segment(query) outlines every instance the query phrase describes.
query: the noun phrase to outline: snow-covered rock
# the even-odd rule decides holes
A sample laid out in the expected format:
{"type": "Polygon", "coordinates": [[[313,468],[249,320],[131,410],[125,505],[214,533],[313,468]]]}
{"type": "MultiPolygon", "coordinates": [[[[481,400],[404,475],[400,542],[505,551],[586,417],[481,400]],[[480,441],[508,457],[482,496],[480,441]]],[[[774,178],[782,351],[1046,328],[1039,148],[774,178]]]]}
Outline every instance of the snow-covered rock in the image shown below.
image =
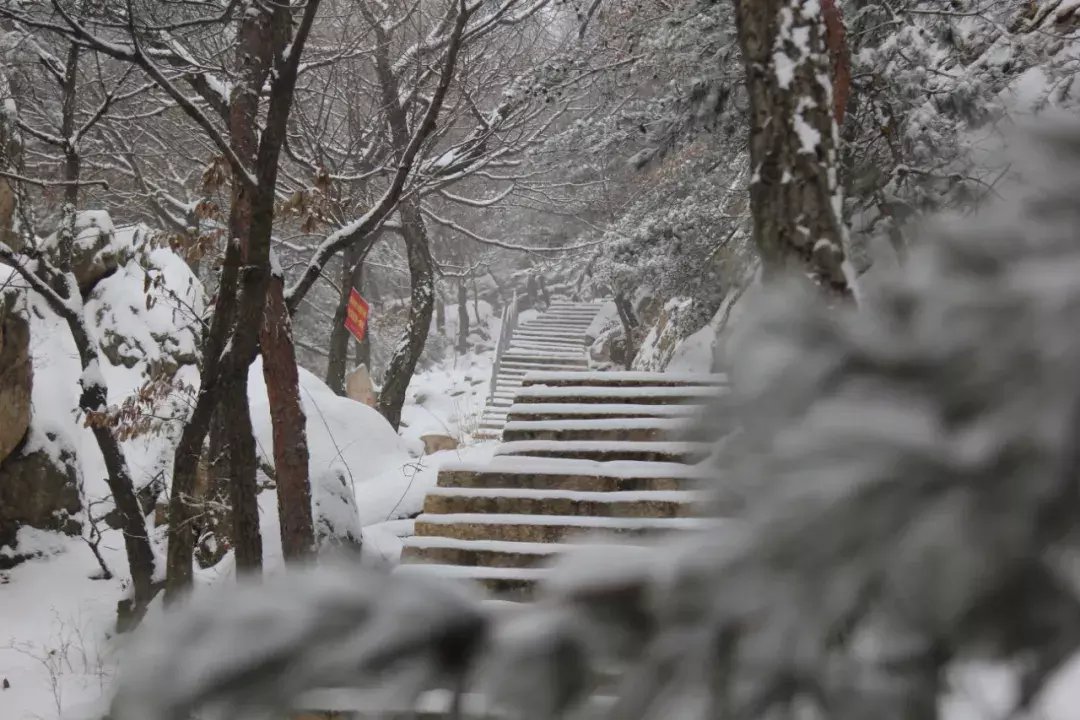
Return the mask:
{"type": "MultiPolygon", "coordinates": [[[[79,287],[84,293],[92,289],[99,280],[115,271],[128,260],[132,251],[131,235],[124,233],[118,233],[108,212],[99,210],[85,210],[77,213],[74,230],[75,238],[72,248],[71,268],[79,287]]],[[[55,232],[42,241],[42,249],[54,256],[59,246],[58,237],[55,232]]]]}
{"type": "MultiPolygon", "coordinates": [[[[137,490],[171,477],[174,434],[190,406],[190,391],[197,386],[196,334],[206,302],[202,287],[183,260],[169,250],[135,247],[143,230],[136,226],[115,229],[105,213],[86,213],[87,227],[108,234],[113,248],[123,248],[124,263],[94,285],[87,298],[85,315],[90,335],[104,350],[98,373],[108,388],[108,403],[115,408],[133,400],[151,379],[159,382],[151,400],[130,406],[138,411],[128,420],[135,430],[121,443],[137,490]]],[[[67,325],[34,293],[21,293],[29,321],[29,353],[35,377],[31,393],[32,419],[17,455],[0,466],[0,486],[12,492],[0,498],[6,520],[44,529],[78,531],[78,525],[88,526],[85,508],[93,507],[94,517],[105,517],[112,508],[111,493],[105,480],[107,473],[96,442],[79,411],[80,378],[84,375],[76,348],[67,325]],[[27,504],[16,510],[10,495],[16,488],[27,504]]]]}
{"type": "Polygon", "coordinates": [[[31,392],[33,372],[30,356],[30,335],[28,322],[16,309],[17,299],[13,293],[0,294],[0,462],[7,458],[23,439],[29,427],[31,415],[31,392]]]}

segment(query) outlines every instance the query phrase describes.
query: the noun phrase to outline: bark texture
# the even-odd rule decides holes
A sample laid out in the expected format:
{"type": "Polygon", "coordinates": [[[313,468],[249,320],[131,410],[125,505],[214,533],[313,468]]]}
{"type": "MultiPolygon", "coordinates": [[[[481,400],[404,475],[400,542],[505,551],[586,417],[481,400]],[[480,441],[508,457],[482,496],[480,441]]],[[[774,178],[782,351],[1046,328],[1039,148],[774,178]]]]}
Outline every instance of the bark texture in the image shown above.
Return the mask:
{"type": "Polygon", "coordinates": [[[231,412],[223,416],[224,424],[229,430],[226,436],[229,450],[228,459],[229,476],[224,485],[227,490],[231,521],[230,536],[238,574],[261,570],[263,549],[259,520],[257,497],[257,469],[255,461],[257,451],[254,440],[246,387],[233,382],[227,391],[232,395],[224,398],[221,410],[228,408],[231,412]]]}
{"type": "Polygon", "coordinates": [[[834,109],[834,117],[839,127],[844,121],[851,88],[851,69],[850,52],[846,38],[847,32],[842,12],[836,0],[820,0],[826,29],[826,41],[832,66],[834,109]]]}
{"type": "Polygon", "coordinates": [[[457,280],[457,300],[458,322],[457,349],[458,354],[463,355],[468,351],[468,339],[470,328],[470,320],[468,310],[468,294],[467,290],[466,279],[463,277],[457,280]]]}
{"type": "MultiPolygon", "coordinates": [[[[176,451],[170,513],[169,549],[166,600],[173,600],[190,586],[192,545],[189,498],[194,489],[199,455],[220,397],[232,386],[246,390],[248,369],[257,352],[270,276],[270,256],[278,166],[292,104],[300,59],[321,0],[307,0],[303,3],[277,3],[271,6],[252,5],[253,12],[244,13],[236,44],[237,81],[228,110],[231,147],[242,166],[233,167],[233,205],[230,212],[231,239],[226,255],[219,292],[204,351],[200,393],[176,451]],[[258,123],[261,92],[270,83],[264,121],[258,123]],[[293,35],[295,8],[303,13],[293,35]]],[[[257,490],[250,481],[255,460],[248,448],[233,447],[233,464],[243,471],[241,486],[230,493],[234,502],[250,503],[240,510],[246,518],[257,517],[257,509],[250,502],[257,490]]],[[[233,527],[250,533],[258,529],[257,522],[233,527]]],[[[245,403],[238,425],[250,420],[245,403]]]]}
{"type": "Polygon", "coordinates": [[[395,429],[399,428],[401,411],[408,386],[426,342],[433,314],[435,296],[433,264],[425,228],[420,213],[419,202],[412,198],[401,206],[402,230],[405,241],[410,273],[411,296],[410,311],[403,337],[389,361],[379,399],[379,410],[395,429]]]}
{"type": "Polygon", "coordinates": [[[276,482],[283,554],[287,560],[304,557],[313,551],[315,541],[309,475],[309,456],[306,433],[306,419],[300,396],[298,371],[292,338],[291,323],[284,299],[284,279],[274,274],[267,290],[265,319],[262,334],[263,367],[272,421],[276,482]]]}
{"type": "Polygon", "coordinates": [[[836,133],[831,85],[832,65],[826,44],[825,20],[819,3],[808,3],[797,0],[734,0],[740,44],[744,59],[750,110],[750,153],[755,171],[750,190],[755,239],[767,277],[790,272],[805,274],[832,296],[848,296],[850,292],[844,272],[844,240],[836,172],[836,133]]]}

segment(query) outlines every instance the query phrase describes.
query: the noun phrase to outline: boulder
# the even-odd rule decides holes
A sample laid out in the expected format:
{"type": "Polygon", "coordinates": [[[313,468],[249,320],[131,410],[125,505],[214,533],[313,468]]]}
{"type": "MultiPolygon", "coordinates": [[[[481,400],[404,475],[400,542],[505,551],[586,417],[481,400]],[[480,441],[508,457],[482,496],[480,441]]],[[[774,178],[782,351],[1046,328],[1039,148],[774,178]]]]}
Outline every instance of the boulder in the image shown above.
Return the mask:
{"type": "Polygon", "coordinates": [[[420,437],[420,439],[424,444],[424,450],[425,454],[432,454],[439,451],[457,449],[459,445],[458,441],[454,438],[444,434],[427,434],[420,437]]]}
{"type": "Polygon", "coordinates": [[[621,326],[610,326],[601,333],[591,344],[589,348],[589,358],[590,366],[595,368],[606,369],[614,365],[623,366],[625,362],[626,348],[625,335],[621,326]]]}
{"type": "MultiPolygon", "coordinates": [[[[30,452],[18,451],[0,465],[0,546],[14,544],[19,527],[26,526],[74,535],[81,533],[81,525],[75,516],[82,509],[77,471],[74,454],[64,448],[55,453],[44,447],[30,452]]],[[[15,558],[19,558],[17,546],[15,558]]],[[[50,436],[50,440],[55,441],[55,436],[50,436]]]]}
{"type": "Polygon", "coordinates": [[[0,295],[0,464],[6,459],[24,439],[29,427],[31,416],[31,397],[33,370],[30,354],[30,333],[28,321],[12,309],[15,302],[0,295]]]}
{"type": "Polygon", "coordinates": [[[361,364],[357,369],[347,376],[346,381],[346,396],[353,400],[367,405],[370,407],[376,407],[377,402],[377,398],[371,378],[365,365],[361,364]]]}
{"type": "MultiPolygon", "coordinates": [[[[72,250],[71,267],[80,290],[85,294],[89,292],[99,280],[114,272],[125,260],[122,248],[117,244],[113,225],[109,213],[102,211],[84,211],[78,213],[75,222],[75,239],[72,250]]],[[[59,245],[55,234],[47,239],[45,246],[57,263],[60,259],[54,256],[59,245]]]]}

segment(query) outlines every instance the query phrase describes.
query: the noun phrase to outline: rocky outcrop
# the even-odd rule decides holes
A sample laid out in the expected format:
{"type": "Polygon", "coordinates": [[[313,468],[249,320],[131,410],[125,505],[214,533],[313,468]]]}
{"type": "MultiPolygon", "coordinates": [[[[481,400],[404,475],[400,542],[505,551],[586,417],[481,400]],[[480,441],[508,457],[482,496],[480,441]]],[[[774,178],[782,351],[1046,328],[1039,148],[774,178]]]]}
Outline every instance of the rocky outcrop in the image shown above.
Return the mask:
{"type": "Polygon", "coordinates": [[[459,445],[458,441],[454,438],[445,434],[427,434],[420,437],[425,449],[425,454],[430,454],[441,451],[448,450],[456,450],[459,445]]]}
{"type": "Polygon", "coordinates": [[[641,316],[648,319],[645,326],[650,328],[641,345],[633,362],[634,369],[650,371],[659,371],[666,368],[677,346],[683,339],[701,328],[701,323],[693,323],[694,311],[694,301],[689,298],[673,298],[661,306],[655,305],[641,316]]]}
{"type": "Polygon", "coordinates": [[[29,428],[31,416],[31,396],[33,373],[30,351],[30,333],[28,321],[14,310],[14,301],[0,295],[0,464],[4,461],[24,439],[29,428]]]}
{"type": "Polygon", "coordinates": [[[72,259],[72,268],[81,291],[86,293],[100,280],[115,271],[123,261],[120,250],[116,247],[113,227],[106,213],[83,212],[78,215],[75,228],[76,238],[74,245],[72,259]]]}
{"type": "MultiPolygon", "coordinates": [[[[20,526],[28,526],[44,530],[58,531],[73,535],[81,532],[81,525],[75,516],[82,508],[80,497],[78,472],[73,453],[63,449],[52,452],[55,446],[30,451],[18,450],[0,465],[0,546],[13,546],[20,526]]],[[[14,554],[5,554],[8,565],[22,558],[16,545],[14,554]]],[[[57,437],[49,435],[49,440],[55,443],[57,437]]]]}
{"type": "MultiPolygon", "coordinates": [[[[84,211],[77,214],[74,228],[75,240],[72,247],[71,268],[81,292],[85,295],[103,278],[115,272],[126,260],[126,251],[117,244],[113,223],[108,213],[103,211],[84,211]]],[[[53,257],[54,262],[62,266],[64,261],[58,255],[59,242],[55,234],[46,239],[44,247],[53,257]]]]}

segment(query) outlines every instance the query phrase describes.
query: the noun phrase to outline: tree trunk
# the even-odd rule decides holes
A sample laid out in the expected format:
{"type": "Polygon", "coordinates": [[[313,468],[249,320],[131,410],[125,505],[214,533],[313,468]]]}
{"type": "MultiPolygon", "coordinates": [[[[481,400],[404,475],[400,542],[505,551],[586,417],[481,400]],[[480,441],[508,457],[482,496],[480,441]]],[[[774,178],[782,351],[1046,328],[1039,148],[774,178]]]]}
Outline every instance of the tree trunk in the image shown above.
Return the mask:
{"type": "MultiPolygon", "coordinates": [[[[145,519],[123,451],[111,427],[94,423],[91,429],[106,466],[106,481],[121,519],[121,527],[132,581],[133,609],[131,620],[139,620],[154,596],[155,557],[151,546],[145,519]]],[[[60,295],[70,302],[80,300],[79,289],[71,272],[74,233],[79,197],[79,181],[81,177],[81,158],[72,139],[75,134],[78,88],[79,46],[72,42],[69,48],[65,64],[61,113],[61,131],[63,139],[65,192],[62,225],[59,230],[61,271],[67,274],[65,291],[60,295]]],[[[99,366],[101,361],[96,347],[85,330],[80,313],[78,317],[64,316],[74,339],[83,369],[99,366]]],[[[102,384],[84,384],[80,397],[80,408],[87,413],[103,410],[107,405],[107,388],[102,384]]]]}
{"type": "Polygon", "coordinates": [[[750,189],[755,238],[767,278],[786,273],[807,274],[830,295],[844,297],[851,293],[844,272],[845,247],[840,196],[836,175],[837,138],[831,82],[832,67],[825,39],[825,22],[819,5],[795,0],[734,0],[739,38],[743,54],[750,105],[750,153],[755,172],[750,189]]]}
{"type": "MultiPolygon", "coordinates": [[[[230,236],[218,299],[204,351],[200,392],[191,416],[184,428],[175,455],[173,490],[171,495],[166,601],[177,598],[191,583],[191,527],[188,500],[194,488],[199,457],[222,386],[234,381],[246,390],[247,368],[255,357],[270,273],[270,249],[278,165],[293,99],[300,58],[321,0],[306,0],[301,19],[292,38],[293,19],[291,3],[280,2],[263,11],[246,13],[237,36],[236,54],[239,80],[230,99],[229,114],[230,143],[243,166],[232,170],[248,173],[247,162],[252,162],[249,183],[233,177],[233,206],[230,218],[230,236]],[[257,124],[259,100],[268,78],[270,85],[265,121],[257,124]],[[272,78],[269,71],[275,57],[279,58],[272,78]],[[246,260],[240,273],[240,255],[246,260]],[[233,232],[247,227],[247,233],[233,232]]],[[[254,457],[244,450],[244,461],[254,463],[254,457]]],[[[241,487],[239,493],[253,492],[253,488],[241,487]]],[[[233,449],[239,458],[240,448],[233,449]]]]}
{"type": "Polygon", "coordinates": [[[834,118],[838,126],[843,126],[851,85],[851,71],[850,54],[846,38],[847,34],[842,12],[836,0],[820,0],[826,29],[826,42],[832,67],[832,74],[834,106],[834,118]]]}
{"type": "Polygon", "coordinates": [[[257,456],[250,413],[246,372],[243,378],[230,383],[223,391],[222,404],[218,407],[227,428],[226,440],[228,448],[227,458],[230,475],[224,487],[228,489],[228,497],[231,514],[231,537],[237,574],[261,570],[263,549],[258,507],[257,456]]]}
{"type": "MultiPolygon", "coordinates": [[[[227,455],[223,460],[229,470],[228,498],[230,504],[231,536],[239,571],[257,569],[261,564],[261,531],[258,521],[257,496],[257,456],[252,434],[248,393],[249,366],[240,361],[219,388],[219,406],[215,413],[224,419],[210,430],[224,433],[224,438],[212,438],[210,445],[223,447],[227,455]]],[[[229,108],[229,125],[231,146],[242,161],[253,163],[258,152],[258,138],[255,125],[258,115],[258,93],[253,90],[264,83],[270,68],[273,29],[269,13],[257,13],[246,18],[239,31],[236,62],[243,80],[231,94],[229,108]]],[[[230,236],[238,240],[243,263],[238,289],[250,284],[255,264],[251,256],[251,237],[256,189],[234,179],[232,186],[229,227],[230,236]]],[[[251,348],[247,351],[254,358],[254,342],[242,340],[252,337],[258,323],[240,307],[232,330],[234,346],[251,348]]],[[[238,295],[238,305],[244,301],[238,295]]]]}
{"type": "Polygon", "coordinates": [[[637,351],[635,338],[638,322],[631,303],[622,293],[615,293],[614,302],[623,328],[625,341],[624,360],[624,366],[626,370],[631,370],[637,351]]]}
{"type": "Polygon", "coordinates": [[[396,430],[400,424],[400,415],[409,383],[426,342],[432,318],[434,302],[434,271],[424,225],[417,199],[411,198],[401,205],[402,231],[405,240],[410,272],[411,294],[410,310],[404,336],[389,361],[379,400],[379,410],[396,430]]]}
{"type": "Polygon", "coordinates": [[[174,455],[174,467],[168,511],[168,537],[165,597],[167,603],[177,599],[192,582],[192,550],[194,543],[193,513],[197,482],[197,472],[204,441],[210,429],[212,418],[221,397],[221,358],[235,313],[241,250],[238,242],[233,240],[227,246],[210,327],[204,340],[203,355],[200,367],[201,384],[194,408],[183,428],[174,455]]]}
{"type": "Polygon", "coordinates": [[[472,276],[473,306],[474,316],[478,325],[481,325],[481,320],[479,306],[479,294],[478,283],[475,275],[472,276]]]}
{"type": "Polygon", "coordinates": [[[79,181],[81,177],[81,158],[73,141],[77,129],[76,125],[77,119],[78,69],[80,53],[80,46],[73,42],[69,47],[65,65],[61,114],[61,137],[63,141],[64,163],[64,178],[67,183],[64,190],[65,203],[70,205],[74,211],[78,206],[79,194],[79,181]]]}
{"type": "Polygon", "coordinates": [[[351,245],[343,254],[339,297],[332,322],[330,333],[326,380],[328,386],[339,396],[345,396],[345,378],[347,373],[349,340],[352,334],[345,328],[350,292],[354,284],[353,279],[356,272],[355,250],[351,245]]]}
{"type": "Polygon", "coordinates": [[[339,295],[338,301],[332,321],[328,346],[328,355],[326,377],[326,382],[329,388],[339,396],[345,396],[345,379],[347,372],[349,340],[351,335],[344,325],[347,315],[349,292],[345,290],[348,286],[343,283],[343,290],[339,295]]]}
{"type": "Polygon", "coordinates": [[[435,323],[436,331],[440,334],[446,335],[447,315],[445,302],[439,293],[436,290],[435,309],[435,323]]]}
{"type": "MultiPolygon", "coordinates": [[[[145,520],[123,452],[110,427],[94,426],[92,431],[105,463],[107,473],[106,480],[118,511],[122,519],[122,531],[132,582],[134,605],[134,619],[140,619],[155,594],[153,586],[155,559],[148,536],[145,520]]],[[[103,385],[84,387],[80,400],[80,406],[87,411],[101,410],[107,406],[107,393],[103,385]]],[[[93,363],[99,362],[95,351],[84,355],[84,367],[89,356],[93,363]]]]}
{"type": "Polygon", "coordinates": [[[466,278],[460,278],[457,283],[458,323],[457,350],[459,355],[464,355],[468,350],[468,338],[470,329],[469,325],[468,302],[468,296],[466,282],[466,278]]]}
{"type": "Polygon", "coordinates": [[[300,396],[298,369],[292,339],[291,322],[284,298],[284,277],[275,274],[271,279],[266,294],[266,309],[261,336],[264,375],[272,421],[274,454],[282,548],[285,560],[301,558],[310,554],[315,545],[309,474],[309,456],[306,432],[306,419],[300,396]]]}
{"type": "Polygon", "coordinates": [[[539,288],[544,305],[546,307],[550,306],[551,302],[551,298],[549,293],[543,273],[538,273],[539,288]]]}

